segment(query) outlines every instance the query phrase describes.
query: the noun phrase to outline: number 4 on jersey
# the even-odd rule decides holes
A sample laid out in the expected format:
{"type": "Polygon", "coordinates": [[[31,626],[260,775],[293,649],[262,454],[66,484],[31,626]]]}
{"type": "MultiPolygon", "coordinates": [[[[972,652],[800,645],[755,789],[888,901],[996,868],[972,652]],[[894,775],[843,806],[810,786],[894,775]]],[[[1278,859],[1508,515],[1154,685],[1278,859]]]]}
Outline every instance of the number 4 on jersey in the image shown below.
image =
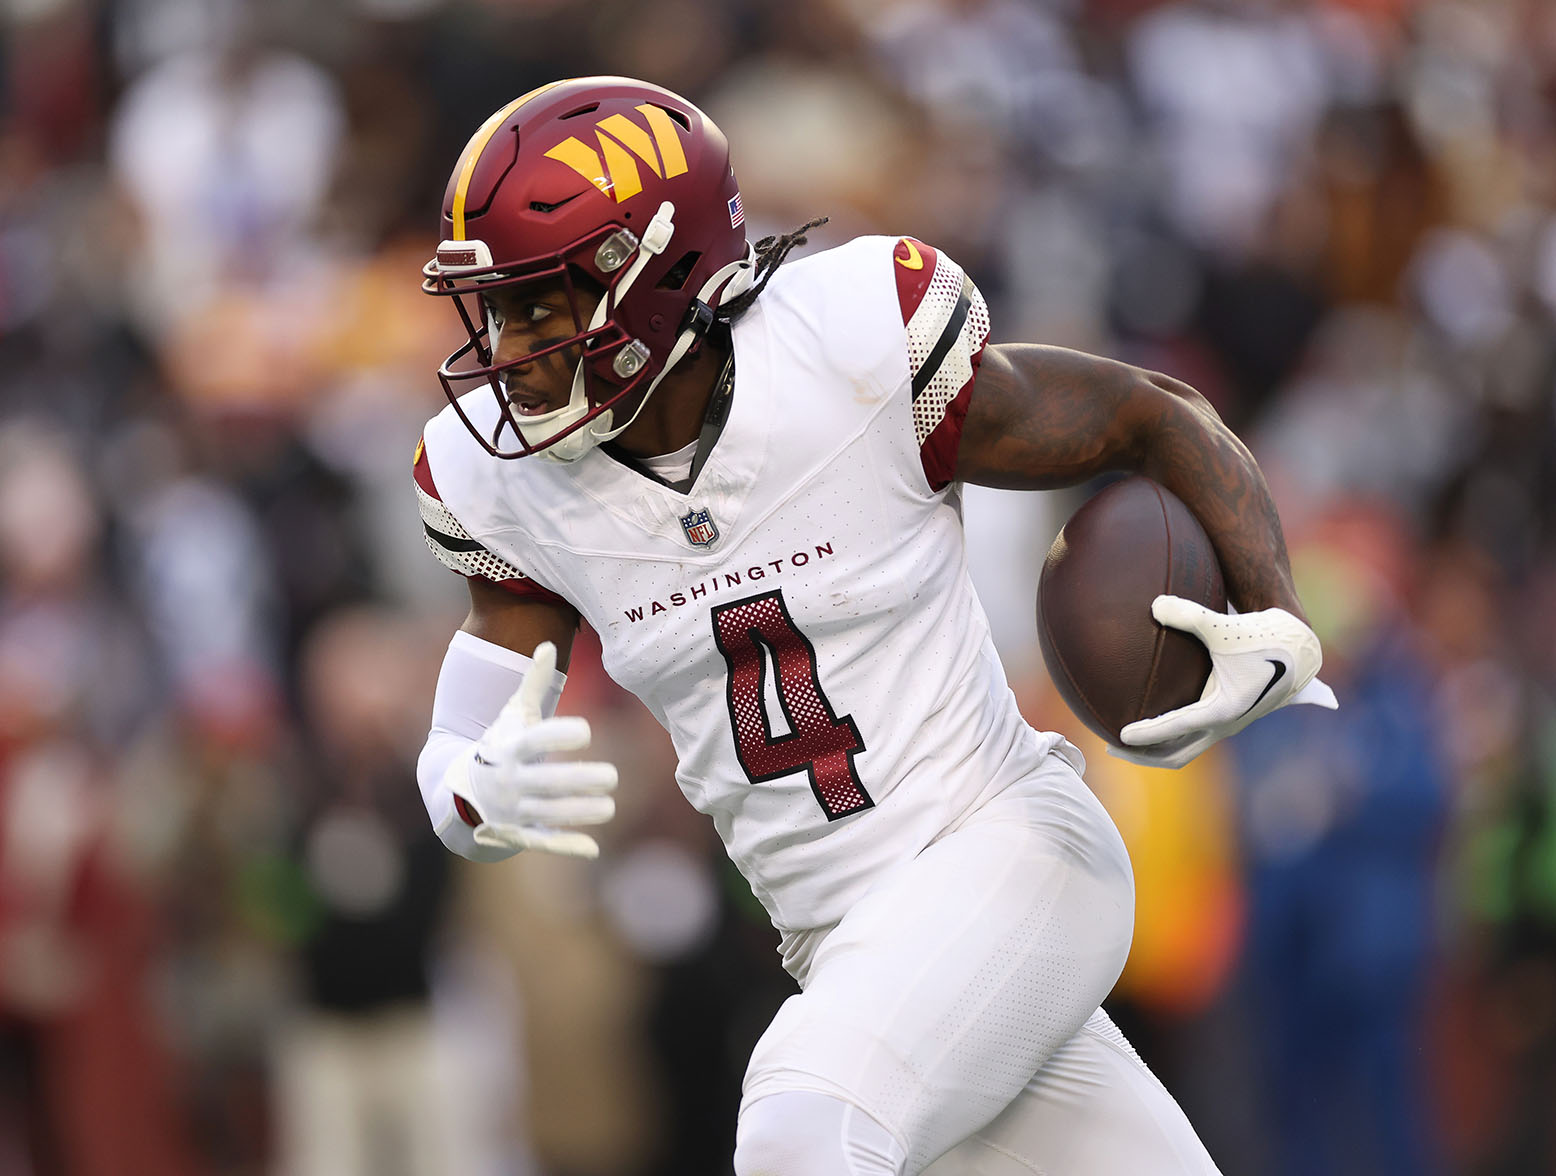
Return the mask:
{"type": "Polygon", "coordinates": [[[814,648],[795,625],[779,590],[712,608],[714,636],[728,666],[728,701],[739,762],[752,783],[763,783],[804,769],[808,773],[812,789],[829,821],[874,806],[855,769],[854,757],[866,749],[852,716],[837,716],[820,686],[814,648]],[[768,662],[766,648],[776,669],[776,694],[791,733],[776,737],[764,704],[764,677],[768,662]]]}

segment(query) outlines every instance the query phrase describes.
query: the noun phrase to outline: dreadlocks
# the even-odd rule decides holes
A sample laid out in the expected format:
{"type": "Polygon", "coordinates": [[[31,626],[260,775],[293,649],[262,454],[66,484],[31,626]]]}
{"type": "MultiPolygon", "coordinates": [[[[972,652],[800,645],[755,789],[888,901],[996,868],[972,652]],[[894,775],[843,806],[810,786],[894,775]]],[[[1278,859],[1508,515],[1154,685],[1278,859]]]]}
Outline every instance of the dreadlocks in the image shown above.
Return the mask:
{"type": "Polygon", "coordinates": [[[717,307],[716,318],[731,324],[750,308],[776,270],[793,248],[806,243],[808,231],[828,223],[829,217],[820,216],[786,234],[765,237],[756,243],[755,281],[752,287],[737,297],[717,307]]]}

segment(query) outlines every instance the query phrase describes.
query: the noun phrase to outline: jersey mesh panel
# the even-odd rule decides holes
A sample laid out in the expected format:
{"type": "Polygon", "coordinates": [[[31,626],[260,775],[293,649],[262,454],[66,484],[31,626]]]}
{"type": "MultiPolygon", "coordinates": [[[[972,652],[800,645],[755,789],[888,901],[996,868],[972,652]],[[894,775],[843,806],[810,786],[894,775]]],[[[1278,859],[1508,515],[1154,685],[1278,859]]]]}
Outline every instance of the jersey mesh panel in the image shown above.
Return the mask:
{"type": "MultiPolygon", "coordinates": [[[[947,407],[974,376],[972,359],[983,347],[990,330],[990,315],[981,293],[974,286],[967,315],[957,340],[912,405],[916,442],[922,446],[944,417],[947,407]]],[[[960,267],[941,256],[922,302],[907,325],[910,374],[915,378],[929,357],[954,311],[961,293],[964,275],[960,267]]]]}
{"type": "Polygon", "coordinates": [[[953,313],[960,295],[965,275],[960,266],[942,255],[937,258],[936,267],[921,301],[906,325],[910,373],[915,378],[929,357],[953,313]]]}
{"type": "MultiPolygon", "coordinates": [[[[447,567],[461,575],[482,577],[500,583],[506,581],[526,578],[520,570],[481,547],[472,551],[455,551],[443,546],[430,535],[425,535],[426,543],[436,558],[447,567]]],[[[471,542],[471,537],[443,503],[416,486],[416,491],[422,517],[426,526],[453,539],[471,542]]]]}

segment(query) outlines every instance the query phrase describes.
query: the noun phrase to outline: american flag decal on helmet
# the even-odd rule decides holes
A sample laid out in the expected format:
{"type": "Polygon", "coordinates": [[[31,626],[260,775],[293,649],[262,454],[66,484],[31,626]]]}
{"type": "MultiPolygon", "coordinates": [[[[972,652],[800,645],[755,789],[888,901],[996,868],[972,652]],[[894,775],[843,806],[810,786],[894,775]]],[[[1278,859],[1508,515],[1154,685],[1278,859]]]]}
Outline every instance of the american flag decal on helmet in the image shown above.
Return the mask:
{"type": "Polygon", "coordinates": [[[692,511],[681,517],[680,521],[688,541],[695,546],[709,546],[719,538],[719,532],[708,510],[702,509],[692,511]]]}
{"type": "Polygon", "coordinates": [[[738,191],[728,202],[728,209],[730,217],[731,228],[739,227],[744,221],[744,216],[742,200],[738,191]]]}

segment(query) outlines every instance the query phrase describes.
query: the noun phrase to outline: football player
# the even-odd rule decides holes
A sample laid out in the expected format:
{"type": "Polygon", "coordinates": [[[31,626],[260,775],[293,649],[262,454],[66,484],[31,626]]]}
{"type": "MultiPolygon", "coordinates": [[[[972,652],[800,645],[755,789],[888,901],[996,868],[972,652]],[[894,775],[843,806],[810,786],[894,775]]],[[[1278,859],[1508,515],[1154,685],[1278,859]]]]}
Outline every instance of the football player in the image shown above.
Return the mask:
{"type": "Polygon", "coordinates": [[[607,672],[641,698],[674,739],[680,790],[713,824],[780,933],[783,964],[800,985],[755,1048],[745,1079],[734,1163],[738,1176],[898,1176],[921,1173],[1205,1174],[1216,1168],[1178,1107],[1099,1007],[1123,967],[1132,934],[1133,878],[1119,833],[1082,780],[1083,759],[1061,735],[1032,730],[1019,715],[966,570],[958,484],[1039,489],[1074,484],[1112,468],[1143,472],[1174,491],[1202,521],[1221,557],[1236,616],[1161,597],[1155,615],[1206,640],[1215,669],[1202,701],[1127,730],[1136,759],[1176,767],[1253,719],[1292,701],[1325,701],[1318,643],[1301,617],[1273,504],[1250,454],[1194,390],[1168,377],[1052,346],[987,344],[990,317],[976,285],[951,258],[915,238],[868,237],[783,265],[804,230],[749,246],[726,138],[701,111],[670,91],[621,78],[583,78],[546,85],[497,110],[467,143],[445,191],[441,239],[423,288],[454,303],[470,338],[438,372],[451,404],[428,424],[413,465],[428,545],[468,581],[472,607],[446,653],[418,778],[436,830],[452,851],[481,862],[528,850],[595,857],[587,829],[613,816],[614,766],[545,758],[588,746],[587,721],[555,714],[575,627],[584,619],[599,633],[607,672]],[[1287,669],[1271,686],[1267,658],[1287,669]]]}

